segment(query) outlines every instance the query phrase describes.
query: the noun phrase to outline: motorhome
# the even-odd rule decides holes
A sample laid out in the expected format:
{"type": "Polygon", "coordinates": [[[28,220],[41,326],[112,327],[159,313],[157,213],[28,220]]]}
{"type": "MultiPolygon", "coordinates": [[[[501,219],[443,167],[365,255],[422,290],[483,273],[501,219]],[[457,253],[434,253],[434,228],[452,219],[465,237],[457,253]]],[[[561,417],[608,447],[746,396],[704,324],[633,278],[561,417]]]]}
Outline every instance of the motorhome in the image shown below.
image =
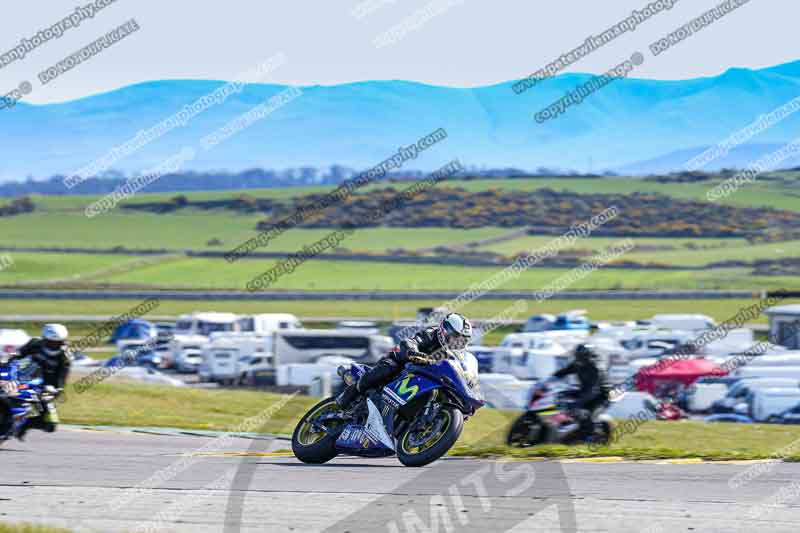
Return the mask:
{"type": "Polygon", "coordinates": [[[180,354],[185,351],[195,353],[203,349],[212,333],[239,331],[239,317],[232,313],[196,312],[191,314],[181,315],[177,320],[172,338],[169,344],[169,349],[166,353],[168,360],[164,362],[164,366],[172,367],[180,354]]]}
{"type": "Polygon", "coordinates": [[[291,363],[312,363],[325,356],[345,356],[364,363],[373,363],[388,353],[394,346],[392,339],[386,336],[366,334],[352,331],[332,330],[296,330],[275,332],[271,351],[275,356],[275,365],[291,363]]]}
{"type": "MultiPolygon", "coordinates": [[[[226,313],[211,313],[201,316],[205,321],[197,327],[202,329],[205,324],[215,324],[215,327],[205,326],[206,335],[198,334],[187,336],[180,349],[174,352],[175,361],[181,361],[181,368],[187,371],[202,371],[201,379],[223,382],[231,382],[240,376],[239,365],[226,360],[231,350],[237,350],[241,357],[261,354],[270,351],[272,333],[278,331],[294,331],[303,327],[295,315],[286,313],[271,313],[248,315],[237,315],[226,313]],[[202,353],[202,362],[197,361],[197,353],[202,353]],[[213,354],[220,354],[218,358],[213,354]]],[[[180,319],[176,327],[176,336],[182,331],[180,319]]]]}

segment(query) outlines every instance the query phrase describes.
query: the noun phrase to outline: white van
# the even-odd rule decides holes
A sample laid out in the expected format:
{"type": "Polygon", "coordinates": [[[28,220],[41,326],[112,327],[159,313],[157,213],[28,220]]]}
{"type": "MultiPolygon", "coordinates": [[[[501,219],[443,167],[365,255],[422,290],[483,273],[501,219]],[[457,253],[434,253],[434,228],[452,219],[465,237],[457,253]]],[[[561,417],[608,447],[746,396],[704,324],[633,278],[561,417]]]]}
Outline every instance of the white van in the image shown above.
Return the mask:
{"type": "Polygon", "coordinates": [[[520,380],[513,376],[508,374],[489,373],[479,374],[479,384],[487,407],[499,409],[524,410],[527,409],[531,395],[531,391],[537,382],[533,381],[526,381],[520,380]]]}
{"type": "Polygon", "coordinates": [[[295,315],[287,313],[263,313],[261,314],[239,316],[238,323],[239,327],[237,331],[263,334],[281,330],[290,330],[303,329],[303,325],[295,315]]]}
{"type": "Polygon", "coordinates": [[[714,319],[706,315],[698,314],[659,314],[646,321],[654,327],[672,330],[700,331],[710,329],[716,327],[716,323],[714,319]]]}
{"type": "Polygon", "coordinates": [[[199,372],[201,380],[229,384],[237,383],[252,357],[260,356],[267,358],[270,365],[272,357],[271,349],[272,343],[272,335],[245,333],[226,333],[222,334],[213,334],[202,350],[203,363],[199,372]]]}
{"type": "Polygon", "coordinates": [[[796,366],[754,366],[746,365],[737,369],[734,373],[737,377],[748,378],[785,378],[800,379],[800,365],[796,366]]]}
{"type": "Polygon", "coordinates": [[[766,355],[755,357],[748,361],[746,366],[755,367],[771,366],[776,367],[789,366],[800,367],[800,352],[794,351],[779,355],[766,355]]]}
{"type": "Polygon", "coordinates": [[[756,390],[753,394],[749,409],[751,417],[754,421],[761,422],[767,421],[772,416],[776,416],[787,409],[791,408],[800,403],[800,389],[794,388],[767,388],[756,390]]]}
{"type": "Polygon", "coordinates": [[[370,364],[385,356],[394,346],[392,339],[386,336],[366,334],[351,331],[333,330],[309,330],[279,331],[274,334],[271,352],[274,356],[276,365],[291,363],[312,363],[325,356],[342,356],[351,358],[359,362],[370,364]]]}
{"type": "Polygon", "coordinates": [[[501,344],[495,354],[492,369],[494,373],[501,373],[510,374],[520,379],[544,379],[566,366],[573,360],[572,353],[551,337],[543,332],[538,333],[516,334],[508,335],[501,344]]]}
{"type": "Polygon", "coordinates": [[[728,391],[728,386],[721,383],[704,383],[702,384],[694,384],[689,391],[687,406],[689,411],[693,413],[702,413],[710,411],[713,403],[725,397],[728,391]]]}

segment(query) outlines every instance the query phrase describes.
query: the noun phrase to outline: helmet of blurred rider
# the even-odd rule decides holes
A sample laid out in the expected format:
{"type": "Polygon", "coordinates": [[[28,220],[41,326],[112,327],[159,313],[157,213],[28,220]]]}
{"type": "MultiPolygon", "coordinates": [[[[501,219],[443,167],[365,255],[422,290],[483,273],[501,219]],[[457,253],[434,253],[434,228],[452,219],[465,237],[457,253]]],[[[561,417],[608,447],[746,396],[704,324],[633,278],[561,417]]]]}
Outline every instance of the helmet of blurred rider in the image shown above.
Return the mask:
{"type": "Polygon", "coordinates": [[[441,346],[449,349],[457,353],[463,352],[472,337],[472,326],[468,319],[462,315],[457,313],[450,313],[441,321],[437,330],[437,335],[441,346]]]}
{"type": "Polygon", "coordinates": [[[49,355],[55,354],[61,350],[67,341],[68,335],[68,330],[63,324],[45,324],[42,331],[42,336],[44,347],[44,351],[49,355]]]}
{"type": "Polygon", "coordinates": [[[588,361],[593,361],[597,359],[598,355],[596,351],[594,346],[590,344],[580,344],[575,347],[574,355],[577,360],[588,361]]]}

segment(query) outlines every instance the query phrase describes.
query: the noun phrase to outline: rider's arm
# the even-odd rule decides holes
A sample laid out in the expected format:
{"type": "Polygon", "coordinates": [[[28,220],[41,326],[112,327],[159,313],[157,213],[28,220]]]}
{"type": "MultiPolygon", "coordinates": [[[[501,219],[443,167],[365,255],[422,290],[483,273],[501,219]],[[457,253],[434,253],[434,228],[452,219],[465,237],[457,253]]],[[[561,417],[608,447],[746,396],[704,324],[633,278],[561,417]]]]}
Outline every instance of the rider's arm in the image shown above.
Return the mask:
{"type": "Polygon", "coordinates": [[[39,343],[36,339],[32,339],[17,350],[19,356],[31,356],[39,353],[40,349],[39,343]]]}
{"type": "Polygon", "coordinates": [[[558,378],[562,378],[568,375],[575,374],[577,371],[577,367],[574,362],[553,373],[553,377],[558,378]]]}
{"type": "Polygon", "coordinates": [[[58,366],[56,380],[56,387],[59,389],[64,389],[68,375],[70,370],[71,364],[71,355],[65,351],[62,357],[58,366]]]}

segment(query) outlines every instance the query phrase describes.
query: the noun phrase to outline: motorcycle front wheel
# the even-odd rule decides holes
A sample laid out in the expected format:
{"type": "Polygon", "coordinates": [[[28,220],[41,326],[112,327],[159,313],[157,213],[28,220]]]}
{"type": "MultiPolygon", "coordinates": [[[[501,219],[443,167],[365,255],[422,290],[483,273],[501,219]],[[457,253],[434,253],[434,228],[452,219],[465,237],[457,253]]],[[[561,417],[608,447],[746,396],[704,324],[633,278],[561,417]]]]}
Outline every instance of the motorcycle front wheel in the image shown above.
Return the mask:
{"type": "Polygon", "coordinates": [[[592,442],[597,445],[607,445],[611,442],[611,438],[613,430],[611,423],[604,421],[600,421],[595,423],[595,429],[594,434],[592,437],[592,442]]]}
{"type": "MultiPolygon", "coordinates": [[[[304,415],[295,428],[292,438],[292,450],[295,456],[302,462],[312,464],[321,464],[331,460],[337,455],[335,444],[338,437],[331,434],[330,429],[338,423],[330,416],[340,411],[335,399],[331,397],[320,402],[304,415]]],[[[337,424],[343,426],[343,421],[337,424]]]]}
{"type": "Polygon", "coordinates": [[[530,415],[526,413],[517,418],[512,425],[507,436],[507,445],[518,447],[528,447],[543,443],[545,429],[539,417],[535,415],[530,415]]]}
{"type": "Polygon", "coordinates": [[[397,457],[403,465],[411,467],[420,467],[431,463],[445,455],[458,439],[463,429],[464,418],[461,411],[453,407],[448,406],[441,409],[433,421],[429,423],[413,422],[400,436],[397,448],[397,457]]]}

